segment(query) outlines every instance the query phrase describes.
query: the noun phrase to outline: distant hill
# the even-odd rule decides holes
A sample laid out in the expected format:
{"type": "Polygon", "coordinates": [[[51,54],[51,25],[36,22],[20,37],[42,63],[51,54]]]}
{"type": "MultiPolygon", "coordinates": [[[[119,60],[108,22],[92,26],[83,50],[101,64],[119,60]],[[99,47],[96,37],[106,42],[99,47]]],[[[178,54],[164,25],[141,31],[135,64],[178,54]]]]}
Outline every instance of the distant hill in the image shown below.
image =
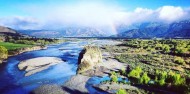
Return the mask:
{"type": "Polygon", "coordinates": [[[8,36],[6,35],[13,36],[21,36],[16,30],[6,27],[0,26],[0,35],[3,36],[8,36]]]}
{"type": "Polygon", "coordinates": [[[130,26],[130,27],[134,27],[130,29],[129,29],[117,34],[118,35],[113,35],[114,37],[118,37],[135,38],[152,38],[156,37],[161,38],[179,38],[177,37],[186,38],[190,38],[190,20],[186,20],[184,21],[175,22],[170,24],[169,24],[154,22],[150,23],[146,23],[138,24],[130,26]]]}
{"type": "Polygon", "coordinates": [[[18,30],[19,33],[25,34],[31,36],[39,37],[52,38],[67,37],[102,37],[106,36],[106,34],[100,30],[95,28],[85,27],[68,27],[70,28],[66,28],[57,30],[18,30]]]}

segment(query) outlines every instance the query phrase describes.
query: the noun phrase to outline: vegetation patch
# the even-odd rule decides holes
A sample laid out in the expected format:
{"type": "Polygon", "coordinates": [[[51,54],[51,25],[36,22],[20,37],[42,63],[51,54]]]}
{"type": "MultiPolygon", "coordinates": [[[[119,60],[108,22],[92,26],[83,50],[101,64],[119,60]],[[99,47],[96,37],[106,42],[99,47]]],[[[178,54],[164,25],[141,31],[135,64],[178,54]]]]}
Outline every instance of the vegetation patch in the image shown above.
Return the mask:
{"type": "Polygon", "coordinates": [[[131,83],[130,84],[130,85],[135,86],[139,88],[140,92],[142,91],[156,93],[164,93],[171,92],[187,94],[190,92],[190,62],[189,64],[190,58],[190,40],[171,39],[165,40],[148,40],[135,39],[131,40],[124,40],[122,44],[114,46],[108,46],[108,45],[103,47],[106,52],[110,52],[118,61],[129,64],[129,67],[126,69],[122,69],[120,70],[118,78],[123,77],[123,76],[128,78],[131,83]]]}
{"type": "Polygon", "coordinates": [[[14,50],[27,47],[32,47],[33,45],[22,44],[18,44],[6,42],[0,42],[0,46],[2,46],[6,48],[6,49],[10,51],[10,50],[14,50]]]}

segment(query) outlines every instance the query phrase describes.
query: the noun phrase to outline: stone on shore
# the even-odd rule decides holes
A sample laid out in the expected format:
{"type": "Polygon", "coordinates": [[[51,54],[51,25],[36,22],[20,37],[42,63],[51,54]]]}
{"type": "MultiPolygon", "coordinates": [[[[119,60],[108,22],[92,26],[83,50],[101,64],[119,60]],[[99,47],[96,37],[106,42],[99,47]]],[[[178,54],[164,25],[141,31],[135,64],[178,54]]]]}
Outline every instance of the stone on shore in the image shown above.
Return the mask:
{"type": "Polygon", "coordinates": [[[32,91],[32,94],[66,94],[63,90],[61,86],[57,85],[43,85],[41,86],[36,89],[32,91]]]}
{"type": "Polygon", "coordinates": [[[79,75],[72,76],[69,81],[66,82],[63,86],[64,91],[68,91],[67,92],[66,94],[81,94],[88,93],[88,91],[86,87],[85,88],[86,83],[89,79],[91,77],[85,76],[78,74],[79,75]]]}
{"type": "Polygon", "coordinates": [[[103,84],[105,83],[101,84],[95,85],[93,87],[99,90],[105,91],[109,93],[115,93],[112,91],[115,91],[121,89],[125,89],[134,90],[138,90],[138,88],[130,85],[124,84],[120,84],[113,82],[110,84],[111,83],[107,83],[103,84]]]}

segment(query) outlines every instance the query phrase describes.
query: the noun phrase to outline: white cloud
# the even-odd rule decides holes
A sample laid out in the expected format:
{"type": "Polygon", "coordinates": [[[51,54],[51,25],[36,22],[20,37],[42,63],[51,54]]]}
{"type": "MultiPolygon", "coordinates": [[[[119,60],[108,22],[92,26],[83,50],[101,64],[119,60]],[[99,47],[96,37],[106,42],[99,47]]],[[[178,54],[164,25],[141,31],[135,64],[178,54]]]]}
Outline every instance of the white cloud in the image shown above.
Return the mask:
{"type": "Polygon", "coordinates": [[[0,19],[0,25],[10,26],[10,27],[22,29],[26,29],[47,28],[49,29],[54,28],[62,28],[65,26],[70,26],[74,25],[81,26],[100,27],[100,28],[104,27],[105,32],[109,32],[111,34],[117,33],[115,32],[113,26],[123,23],[129,25],[134,23],[138,23],[152,21],[164,22],[171,23],[171,22],[185,19],[189,18],[190,10],[190,9],[185,9],[180,7],[170,6],[163,6],[159,8],[152,10],[154,9],[141,8],[137,8],[133,11],[126,11],[125,8],[120,7],[113,5],[107,5],[100,3],[79,3],[77,4],[58,5],[40,6],[24,6],[25,11],[30,15],[31,15],[31,17],[15,17],[3,19],[0,19]],[[109,29],[106,31],[105,28],[109,29]],[[39,19],[34,19],[34,18],[38,18],[39,19]]]}
{"type": "Polygon", "coordinates": [[[39,20],[36,19],[31,17],[27,17],[17,16],[13,16],[15,17],[10,17],[0,18],[0,25],[10,27],[16,29],[36,29],[41,27],[42,25],[41,21],[40,23],[39,20]]]}
{"type": "Polygon", "coordinates": [[[158,9],[159,13],[159,18],[163,20],[170,21],[174,21],[182,18],[183,16],[184,18],[185,12],[181,7],[167,6],[163,6],[165,7],[162,7],[158,9]]]}
{"type": "MultiPolygon", "coordinates": [[[[48,12],[44,14],[43,12],[44,10],[44,8],[40,9],[42,11],[37,12],[37,14],[42,15],[44,15],[46,19],[46,21],[51,21],[66,24],[74,24],[72,23],[88,26],[99,26],[106,25],[112,23],[117,20],[123,17],[122,11],[119,7],[115,6],[107,6],[103,4],[97,3],[78,3],[80,4],[71,5],[73,6],[68,5],[54,6],[48,8],[47,7],[45,11],[49,10],[48,11],[48,12]],[[41,14],[42,12],[43,14],[41,14]]],[[[36,14],[35,12],[34,14],[36,14]]]]}
{"type": "Polygon", "coordinates": [[[180,7],[168,6],[164,6],[159,8],[158,8],[154,10],[145,8],[137,8],[132,12],[126,12],[127,14],[125,17],[125,23],[128,24],[138,23],[145,22],[150,22],[148,21],[155,22],[161,22],[170,23],[176,21],[188,19],[190,18],[189,16],[190,12],[189,9],[184,9],[180,7]]]}

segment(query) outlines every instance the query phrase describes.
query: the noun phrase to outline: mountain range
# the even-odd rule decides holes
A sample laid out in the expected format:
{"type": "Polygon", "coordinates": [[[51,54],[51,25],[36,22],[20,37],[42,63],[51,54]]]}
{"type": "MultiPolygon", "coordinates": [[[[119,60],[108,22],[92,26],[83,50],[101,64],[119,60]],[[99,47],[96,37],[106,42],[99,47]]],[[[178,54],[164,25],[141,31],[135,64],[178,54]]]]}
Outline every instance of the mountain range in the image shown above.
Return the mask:
{"type": "Polygon", "coordinates": [[[48,38],[52,38],[71,37],[107,37],[132,38],[190,38],[190,20],[183,20],[185,21],[180,21],[171,23],[155,22],[148,22],[140,23],[129,25],[119,25],[116,27],[117,33],[117,34],[111,36],[107,36],[109,35],[102,31],[102,29],[89,27],[69,27],[61,29],[55,30],[16,30],[6,27],[0,26],[0,34],[7,35],[27,35],[35,37],[48,38]]]}
{"type": "MultiPolygon", "coordinates": [[[[132,38],[156,38],[154,37],[159,38],[189,38],[190,36],[190,20],[186,20],[184,21],[174,22],[169,24],[169,23],[150,22],[138,24],[135,24],[128,27],[131,27],[123,30],[125,31],[119,31],[122,32],[115,35],[111,36],[113,37],[117,37],[132,38]]],[[[121,28],[118,28],[118,30],[122,30],[123,27],[119,27],[121,28]]]]}
{"type": "Polygon", "coordinates": [[[31,36],[43,38],[44,37],[49,38],[53,38],[68,37],[103,37],[107,35],[99,29],[95,28],[85,27],[67,27],[69,28],[65,28],[57,30],[16,30],[20,33],[31,36]]]}

